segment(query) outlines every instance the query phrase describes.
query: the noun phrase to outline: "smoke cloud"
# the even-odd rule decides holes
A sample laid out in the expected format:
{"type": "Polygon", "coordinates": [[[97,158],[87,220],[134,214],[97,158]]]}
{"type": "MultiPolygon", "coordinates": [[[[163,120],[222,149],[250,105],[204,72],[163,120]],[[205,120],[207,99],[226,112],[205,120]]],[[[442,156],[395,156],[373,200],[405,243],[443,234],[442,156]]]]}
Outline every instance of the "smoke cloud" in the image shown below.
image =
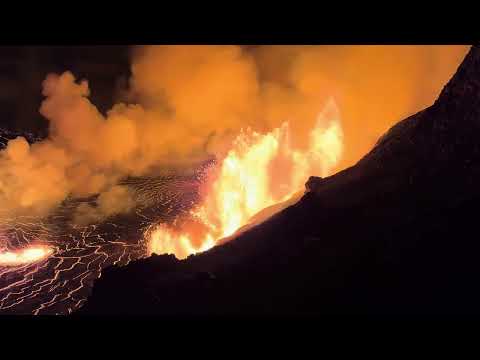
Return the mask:
{"type": "Polygon", "coordinates": [[[7,214],[32,213],[43,216],[68,197],[79,198],[99,194],[96,206],[83,204],[77,209],[74,219],[76,223],[88,223],[131,210],[136,203],[128,189],[117,184],[125,176],[145,175],[161,167],[183,169],[212,155],[222,156],[240,129],[248,127],[263,133],[289,120],[293,135],[292,144],[300,148],[306,145],[309,131],[327,100],[333,96],[341,112],[345,146],[344,157],[336,171],[351,165],[370,149],[381,134],[399,120],[431,104],[454,72],[468,50],[468,46],[255,46],[251,47],[227,46],[149,46],[136,48],[132,61],[132,76],[127,96],[103,116],[88,99],[90,92],[86,79],[78,82],[70,72],[48,75],[43,83],[44,100],[39,111],[49,122],[49,138],[31,145],[22,137],[10,141],[0,155],[0,210],[7,214]]]}

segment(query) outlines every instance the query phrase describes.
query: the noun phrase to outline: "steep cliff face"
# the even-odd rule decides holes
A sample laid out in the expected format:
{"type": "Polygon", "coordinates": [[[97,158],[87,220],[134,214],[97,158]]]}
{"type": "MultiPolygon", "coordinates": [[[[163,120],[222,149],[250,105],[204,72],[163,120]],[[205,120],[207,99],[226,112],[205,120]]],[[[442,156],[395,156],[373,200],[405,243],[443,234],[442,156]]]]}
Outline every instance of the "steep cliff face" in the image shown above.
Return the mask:
{"type": "Polygon", "coordinates": [[[480,275],[480,248],[477,209],[480,196],[480,48],[474,45],[456,73],[432,106],[398,123],[381,138],[373,149],[354,166],[327,178],[310,178],[306,186],[308,191],[298,202],[233,240],[202,254],[178,261],[171,256],[156,256],[136,262],[122,268],[112,267],[96,282],[92,295],[79,314],[153,314],[166,316],[187,315],[227,315],[324,316],[343,314],[371,316],[427,316],[480,317],[480,288],[477,283],[480,275]]]}

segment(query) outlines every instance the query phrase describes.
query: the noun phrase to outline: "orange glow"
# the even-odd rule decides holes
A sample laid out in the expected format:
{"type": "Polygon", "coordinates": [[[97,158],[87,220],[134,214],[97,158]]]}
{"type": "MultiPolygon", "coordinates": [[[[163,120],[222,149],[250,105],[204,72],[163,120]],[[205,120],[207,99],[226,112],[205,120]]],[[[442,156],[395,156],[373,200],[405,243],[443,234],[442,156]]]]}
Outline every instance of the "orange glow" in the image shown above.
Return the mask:
{"type": "Polygon", "coordinates": [[[192,218],[178,230],[170,228],[163,224],[157,225],[147,232],[150,253],[162,254],[167,253],[173,254],[180,258],[184,258],[191,254],[205,251],[214,246],[219,240],[232,235],[240,228],[249,223],[253,216],[263,209],[276,203],[285,201],[301,190],[310,175],[327,176],[341,158],[343,147],[343,136],[338,109],[334,101],[330,100],[317,118],[316,124],[309,134],[309,143],[307,148],[301,150],[293,148],[290,141],[290,128],[287,122],[268,133],[262,134],[248,129],[241,132],[232,145],[226,156],[206,183],[206,194],[200,205],[191,211],[192,218]]]}
{"type": "Polygon", "coordinates": [[[17,251],[8,251],[0,252],[0,266],[16,266],[23,265],[40,261],[52,254],[53,250],[50,248],[42,246],[33,246],[17,251]]]}

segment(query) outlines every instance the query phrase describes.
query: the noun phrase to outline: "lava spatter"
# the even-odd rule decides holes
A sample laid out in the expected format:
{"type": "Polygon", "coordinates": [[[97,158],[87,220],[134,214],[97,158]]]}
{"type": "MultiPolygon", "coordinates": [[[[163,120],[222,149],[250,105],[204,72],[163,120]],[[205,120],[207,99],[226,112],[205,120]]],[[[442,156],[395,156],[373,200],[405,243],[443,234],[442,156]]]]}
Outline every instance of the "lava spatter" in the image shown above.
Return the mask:
{"type": "Polygon", "coordinates": [[[6,251],[0,252],[0,266],[17,266],[32,263],[38,262],[46,258],[51,255],[53,251],[50,247],[38,246],[30,246],[24,249],[17,251],[6,251]]]}

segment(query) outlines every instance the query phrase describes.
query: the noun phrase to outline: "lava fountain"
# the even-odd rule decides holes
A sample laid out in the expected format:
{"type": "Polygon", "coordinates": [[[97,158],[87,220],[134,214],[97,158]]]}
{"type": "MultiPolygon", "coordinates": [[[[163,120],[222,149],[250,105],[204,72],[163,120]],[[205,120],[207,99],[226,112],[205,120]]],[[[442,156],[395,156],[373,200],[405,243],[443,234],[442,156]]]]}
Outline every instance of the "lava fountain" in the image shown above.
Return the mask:
{"type": "Polygon", "coordinates": [[[53,250],[49,247],[37,245],[38,246],[32,245],[32,246],[15,251],[4,251],[0,252],[0,266],[19,266],[23,265],[37,262],[42,260],[46,258],[53,253],[53,250]]]}
{"type": "Polygon", "coordinates": [[[204,184],[206,191],[200,204],[191,210],[189,219],[180,219],[176,227],[159,224],[152,226],[145,234],[148,240],[150,253],[163,254],[173,254],[180,259],[192,254],[208,250],[224,238],[231,236],[241,227],[248,224],[254,215],[263,209],[277,203],[285,201],[301,190],[310,175],[328,176],[339,161],[343,150],[343,136],[339,111],[332,98],[317,117],[315,124],[309,133],[308,146],[302,150],[293,148],[290,139],[290,128],[288,122],[266,134],[261,134],[249,129],[241,132],[233,143],[231,148],[217,167],[212,169],[204,184]]]}

